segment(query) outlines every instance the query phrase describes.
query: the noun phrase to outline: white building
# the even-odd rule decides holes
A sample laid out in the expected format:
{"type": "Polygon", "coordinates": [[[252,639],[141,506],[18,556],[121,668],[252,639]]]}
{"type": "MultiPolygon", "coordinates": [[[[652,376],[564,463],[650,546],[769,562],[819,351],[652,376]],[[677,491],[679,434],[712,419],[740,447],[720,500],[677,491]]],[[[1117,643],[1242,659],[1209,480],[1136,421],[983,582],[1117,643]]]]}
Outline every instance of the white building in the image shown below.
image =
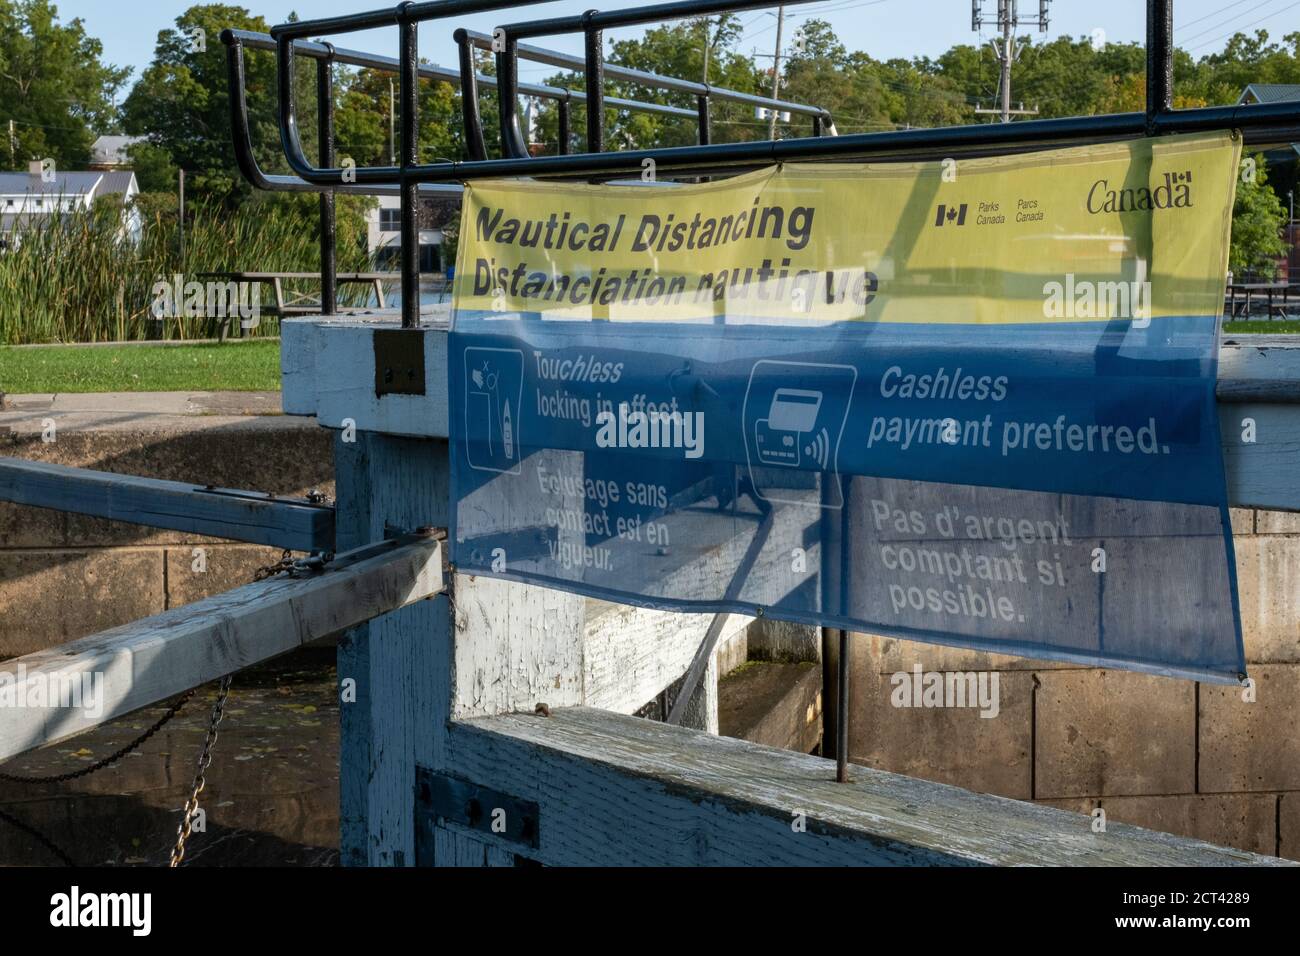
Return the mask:
{"type": "MultiPolygon", "coordinates": [[[[395,270],[399,268],[398,260],[401,248],[401,225],[400,198],[395,196],[378,196],[378,207],[367,211],[367,248],[375,257],[377,267],[395,270]]],[[[460,207],[459,200],[426,199],[421,202],[420,229],[420,269],[421,273],[443,274],[454,264],[447,261],[442,249],[443,237],[442,226],[458,218],[460,207]]]]}
{"type": "Polygon", "coordinates": [[[106,171],[126,169],[132,165],[128,150],[130,146],[146,141],[148,137],[110,134],[98,137],[92,145],[89,169],[106,171]]]}
{"type": "Polygon", "coordinates": [[[27,173],[0,173],[0,250],[17,247],[24,226],[36,225],[46,217],[57,214],[64,215],[80,210],[89,210],[96,200],[108,196],[119,196],[123,203],[123,216],[120,237],[135,243],[141,239],[142,217],[132,201],[140,192],[134,172],[43,172],[40,162],[32,162],[27,173]]]}

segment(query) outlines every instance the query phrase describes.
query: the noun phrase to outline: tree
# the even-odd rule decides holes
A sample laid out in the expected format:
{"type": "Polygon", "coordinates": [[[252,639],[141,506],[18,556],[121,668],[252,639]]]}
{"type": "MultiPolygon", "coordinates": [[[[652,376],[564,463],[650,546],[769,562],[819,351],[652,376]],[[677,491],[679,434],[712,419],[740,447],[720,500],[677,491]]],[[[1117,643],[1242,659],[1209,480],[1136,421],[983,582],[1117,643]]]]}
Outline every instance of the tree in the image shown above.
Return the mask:
{"type": "MultiPolygon", "coordinates": [[[[335,111],[336,149],[340,157],[347,156],[360,166],[389,164],[391,158],[400,151],[400,104],[395,94],[390,99],[390,89],[395,89],[396,75],[362,68],[342,76],[336,85],[342,90],[335,111]],[[394,129],[393,138],[390,145],[390,132],[394,129]]],[[[465,158],[464,139],[462,134],[458,90],[448,82],[425,80],[420,81],[419,102],[420,108],[419,139],[422,162],[465,158]]]]}
{"type": "MultiPolygon", "coordinates": [[[[821,107],[829,111],[839,132],[869,132],[894,126],[887,108],[887,94],[872,60],[863,54],[850,55],[826,21],[810,18],[795,33],[792,46],[783,65],[782,99],[821,107]]],[[[781,130],[786,136],[807,136],[810,119],[804,116],[793,116],[792,121],[804,129],[781,130]]]]}
{"type": "MultiPolygon", "coordinates": [[[[647,31],[641,38],[615,41],[607,63],[676,78],[704,81],[706,45],[708,52],[708,81],[711,85],[748,93],[764,93],[762,75],[750,59],[734,49],[741,36],[739,17],[728,15],[671,22],[647,31]]],[[[605,137],[609,148],[628,149],[689,145],[697,141],[697,123],[691,120],[635,111],[606,109],[605,137]]],[[[716,100],[711,107],[712,138],[716,143],[765,137],[766,124],[756,121],[752,107],[716,100]]],[[[698,104],[692,95],[611,79],[606,86],[607,96],[696,109],[698,104]]],[[[553,102],[546,102],[539,113],[538,128],[544,143],[558,147],[558,115],[553,102]]],[[[581,90],[582,77],[563,72],[546,80],[546,85],[581,90]]],[[[586,124],[582,109],[576,109],[573,123],[574,131],[580,135],[586,124]]]]}
{"type": "Polygon", "coordinates": [[[1247,157],[1244,167],[1247,172],[1238,182],[1233,212],[1232,233],[1229,255],[1229,270],[1238,275],[1247,272],[1258,274],[1267,280],[1273,280],[1277,274],[1276,258],[1282,255],[1287,249],[1280,232],[1286,220],[1286,213],[1279,199],[1269,184],[1262,154],[1247,157]]]}
{"type": "MultiPolygon", "coordinates": [[[[128,133],[147,136],[152,144],[165,152],[172,166],[186,170],[187,187],[197,195],[225,198],[231,207],[249,196],[250,188],[242,181],[235,164],[230,126],[225,49],[218,39],[224,27],[267,32],[267,21],[243,8],[222,4],[194,5],[176,18],[174,29],[159,31],[153,62],[146,69],[123,104],[123,122],[128,133]]],[[[245,56],[250,122],[255,153],[262,167],[273,171],[284,167],[274,113],[276,84],[274,56],[252,50],[245,56]]],[[[309,116],[315,97],[299,106],[301,115],[309,116]]]]}
{"type": "Polygon", "coordinates": [[[112,131],[117,121],[113,97],[131,72],[101,63],[102,43],[86,35],[82,19],[58,23],[56,7],[47,0],[0,0],[0,135],[0,162],[21,169],[28,160],[52,158],[59,167],[78,167],[87,163],[96,134],[112,131]],[[11,119],[16,133],[16,147],[10,152],[7,131],[11,119]]]}

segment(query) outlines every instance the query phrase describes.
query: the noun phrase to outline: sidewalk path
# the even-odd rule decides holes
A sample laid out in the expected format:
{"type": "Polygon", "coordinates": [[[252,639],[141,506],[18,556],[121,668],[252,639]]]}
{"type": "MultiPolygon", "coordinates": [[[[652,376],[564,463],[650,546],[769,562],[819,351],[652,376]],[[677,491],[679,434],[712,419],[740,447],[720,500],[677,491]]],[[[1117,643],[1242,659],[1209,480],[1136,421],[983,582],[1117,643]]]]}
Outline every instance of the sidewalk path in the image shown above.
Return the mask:
{"type": "Polygon", "coordinates": [[[242,421],[268,428],[301,426],[305,419],[283,417],[280,392],[190,392],[70,393],[7,395],[0,413],[0,432],[24,433],[41,430],[44,419],[53,419],[59,428],[112,430],[182,426],[188,430],[229,425],[242,421]]]}

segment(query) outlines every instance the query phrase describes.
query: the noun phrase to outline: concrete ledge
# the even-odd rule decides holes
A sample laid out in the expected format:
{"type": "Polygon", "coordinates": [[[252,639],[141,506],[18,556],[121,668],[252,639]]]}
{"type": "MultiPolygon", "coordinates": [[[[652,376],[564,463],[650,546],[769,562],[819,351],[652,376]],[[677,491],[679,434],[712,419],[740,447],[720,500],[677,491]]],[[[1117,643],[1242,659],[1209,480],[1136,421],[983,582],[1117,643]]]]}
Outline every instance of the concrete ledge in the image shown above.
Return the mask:
{"type": "Polygon", "coordinates": [[[821,666],[813,663],[780,664],[752,661],[721,679],[718,686],[719,733],[723,736],[744,740],[766,746],[808,754],[813,751],[821,740],[822,719],[821,666]]]}

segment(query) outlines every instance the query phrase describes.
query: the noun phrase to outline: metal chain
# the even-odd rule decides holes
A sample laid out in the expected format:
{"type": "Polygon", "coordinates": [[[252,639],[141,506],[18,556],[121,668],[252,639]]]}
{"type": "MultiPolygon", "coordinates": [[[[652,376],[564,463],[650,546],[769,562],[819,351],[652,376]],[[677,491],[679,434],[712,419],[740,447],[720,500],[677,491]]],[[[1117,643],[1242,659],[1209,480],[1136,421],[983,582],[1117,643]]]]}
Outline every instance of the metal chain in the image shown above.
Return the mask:
{"type": "MultiPolygon", "coordinates": [[[[198,808],[199,797],[206,785],[206,773],[212,761],[212,751],[218,736],[218,729],[223,717],[233,675],[227,675],[221,680],[217,698],[214,703],[204,744],[200,754],[190,796],[183,810],[183,816],[178,828],[176,843],[171,852],[170,867],[177,868],[184,859],[187,842],[192,833],[193,817],[198,808]]],[[[303,559],[294,559],[290,550],[285,549],[277,563],[257,569],[253,581],[262,581],[283,573],[291,577],[320,572],[333,558],[333,554],[313,554],[303,559]]]]}
{"type": "Polygon", "coordinates": [[[170,867],[174,868],[179,866],[185,855],[186,843],[192,832],[192,819],[198,807],[199,796],[206,785],[205,774],[211,763],[212,757],[212,749],[217,739],[219,725],[224,715],[224,711],[233,675],[227,675],[221,680],[217,698],[213,705],[208,728],[203,747],[199,757],[191,794],[184,808],[182,820],[178,829],[177,839],[170,858],[170,867]]]}
{"type": "Polygon", "coordinates": [[[196,692],[192,690],[179,697],[159,720],[134,740],[107,757],[78,770],[50,776],[30,776],[14,775],[0,772],[0,781],[27,784],[47,784],[67,782],[87,776],[114,764],[144,744],[174,717],[175,717],[196,692]]]}
{"type": "MultiPolygon", "coordinates": [[[[221,680],[198,765],[190,797],[186,804],[174,847],[171,852],[170,867],[178,867],[184,857],[186,843],[192,832],[192,818],[198,807],[198,799],[206,784],[205,774],[210,765],[233,675],[228,675],[221,680]]],[[[85,777],[113,765],[143,745],[175,717],[194,696],[196,689],[181,695],[157,721],[139,736],[110,755],[90,765],[77,770],[49,776],[25,776],[0,772],[0,781],[30,785],[65,783],[85,777]]],[[[333,558],[333,554],[315,554],[303,559],[295,559],[287,548],[277,563],[257,569],[254,576],[255,583],[286,572],[291,577],[320,572],[333,558]]],[[[31,828],[6,814],[0,813],[0,818],[31,834],[69,866],[73,862],[46,838],[31,828]]],[[[325,496],[313,491],[308,500],[326,501],[325,496]]]]}
{"type": "Polygon", "coordinates": [[[290,550],[284,550],[279,562],[259,568],[254,575],[254,581],[262,581],[283,573],[293,578],[322,571],[334,558],[333,553],[314,553],[303,559],[294,559],[290,550]]]}
{"type": "Polygon", "coordinates": [[[47,837],[37,829],[15,818],[4,811],[0,809],[0,820],[8,823],[15,828],[28,834],[55,856],[67,867],[74,867],[75,864],[71,857],[62,850],[47,837]]]}

